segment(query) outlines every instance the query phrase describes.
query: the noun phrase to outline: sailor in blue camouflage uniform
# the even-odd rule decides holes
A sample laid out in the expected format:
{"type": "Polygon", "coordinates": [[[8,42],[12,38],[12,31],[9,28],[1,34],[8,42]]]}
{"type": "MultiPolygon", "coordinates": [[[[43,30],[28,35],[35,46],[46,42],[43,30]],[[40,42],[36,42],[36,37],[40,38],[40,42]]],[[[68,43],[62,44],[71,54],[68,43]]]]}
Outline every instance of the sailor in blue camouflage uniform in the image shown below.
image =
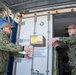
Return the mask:
{"type": "Polygon", "coordinates": [[[2,30],[0,30],[0,75],[6,75],[7,73],[7,69],[9,57],[9,54],[15,57],[23,57],[23,55],[19,54],[19,52],[24,51],[28,53],[31,53],[32,51],[31,47],[30,49],[29,46],[24,46],[24,47],[20,45],[16,45],[12,43],[11,42],[9,38],[7,37],[11,34],[12,30],[13,28],[14,30],[14,26],[13,26],[9,23],[5,23],[1,26],[2,30]]]}
{"type": "Polygon", "coordinates": [[[54,47],[61,46],[61,47],[64,46],[68,46],[69,48],[68,52],[69,60],[70,65],[75,69],[73,70],[72,71],[72,75],[76,75],[76,25],[70,25],[70,27],[69,25],[67,29],[66,27],[67,31],[68,29],[69,37],[59,37],[51,38],[49,39],[49,43],[53,45],[54,47]]]}

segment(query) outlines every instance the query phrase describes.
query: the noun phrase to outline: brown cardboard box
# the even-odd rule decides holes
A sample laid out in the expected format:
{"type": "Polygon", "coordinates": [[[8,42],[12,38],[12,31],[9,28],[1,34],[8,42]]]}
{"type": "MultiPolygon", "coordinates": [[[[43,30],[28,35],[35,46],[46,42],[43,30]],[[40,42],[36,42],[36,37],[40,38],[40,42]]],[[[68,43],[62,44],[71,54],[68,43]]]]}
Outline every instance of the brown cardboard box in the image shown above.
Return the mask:
{"type": "Polygon", "coordinates": [[[45,43],[46,41],[43,35],[34,35],[30,36],[30,44],[34,46],[45,46],[45,43]]]}

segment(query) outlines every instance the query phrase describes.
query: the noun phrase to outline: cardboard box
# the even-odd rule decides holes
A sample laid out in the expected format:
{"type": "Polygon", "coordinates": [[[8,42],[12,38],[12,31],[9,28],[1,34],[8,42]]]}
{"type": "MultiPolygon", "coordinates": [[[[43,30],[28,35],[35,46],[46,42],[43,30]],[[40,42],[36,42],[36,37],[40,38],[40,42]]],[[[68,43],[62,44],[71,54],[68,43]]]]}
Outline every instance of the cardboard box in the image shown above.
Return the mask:
{"type": "Polygon", "coordinates": [[[34,46],[45,46],[46,42],[45,37],[42,35],[34,35],[30,36],[30,44],[34,46]]]}

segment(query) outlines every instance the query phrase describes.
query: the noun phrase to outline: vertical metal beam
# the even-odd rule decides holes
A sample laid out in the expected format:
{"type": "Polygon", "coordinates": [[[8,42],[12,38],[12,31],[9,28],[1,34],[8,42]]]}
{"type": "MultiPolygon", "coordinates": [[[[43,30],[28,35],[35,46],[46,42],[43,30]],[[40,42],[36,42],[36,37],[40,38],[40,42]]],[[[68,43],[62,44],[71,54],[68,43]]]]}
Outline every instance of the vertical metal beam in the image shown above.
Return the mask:
{"type": "MultiPolygon", "coordinates": [[[[49,75],[49,45],[47,41],[47,65],[46,75],[49,75]]],[[[50,29],[49,31],[50,26],[49,28],[50,24],[50,12],[48,12],[47,19],[48,17],[47,21],[48,19],[48,27],[47,31],[48,29],[47,34],[47,39],[48,41],[49,37],[50,29]]]]}
{"type": "MultiPolygon", "coordinates": [[[[33,71],[35,70],[33,69],[34,63],[34,51],[33,49],[32,58],[31,69],[31,75],[35,74],[34,73],[33,71]]],[[[35,36],[36,32],[36,25],[37,19],[37,15],[35,13],[34,22],[34,31],[33,33],[35,36]]],[[[32,48],[35,49],[35,47],[32,48]]]]}

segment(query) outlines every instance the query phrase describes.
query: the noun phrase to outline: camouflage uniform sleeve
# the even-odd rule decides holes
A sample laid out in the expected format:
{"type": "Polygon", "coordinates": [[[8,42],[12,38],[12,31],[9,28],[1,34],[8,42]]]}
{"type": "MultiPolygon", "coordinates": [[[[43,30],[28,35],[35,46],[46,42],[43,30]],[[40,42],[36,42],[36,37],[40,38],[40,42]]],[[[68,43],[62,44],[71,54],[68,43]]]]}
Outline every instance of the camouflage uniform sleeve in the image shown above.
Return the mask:
{"type": "Polygon", "coordinates": [[[68,47],[67,43],[61,42],[63,41],[58,41],[59,46],[63,48],[67,48],[68,47]]]}
{"type": "Polygon", "coordinates": [[[11,55],[15,57],[23,57],[23,55],[22,54],[18,54],[20,53],[18,52],[23,50],[23,46],[19,45],[16,45],[12,43],[7,41],[6,39],[2,44],[1,42],[2,47],[1,45],[0,50],[7,52],[11,55]]]}
{"type": "Polygon", "coordinates": [[[6,38],[2,38],[2,41],[0,38],[0,50],[10,53],[19,53],[17,52],[22,51],[23,47],[24,46],[18,45],[16,45],[12,43],[8,40],[6,38]]]}
{"type": "Polygon", "coordinates": [[[11,56],[16,57],[21,57],[21,59],[24,55],[23,54],[15,53],[10,53],[11,56]]]}
{"type": "Polygon", "coordinates": [[[0,34],[0,51],[9,53],[10,55],[17,56],[22,56],[20,57],[24,56],[18,53],[18,52],[23,50],[23,46],[19,45],[16,45],[12,43],[9,39],[7,34],[3,31],[1,29],[0,34]]]}
{"type": "Polygon", "coordinates": [[[76,40],[76,35],[72,35],[74,36],[64,37],[60,37],[58,42],[59,42],[60,45],[64,45],[73,44],[76,40]]]}

